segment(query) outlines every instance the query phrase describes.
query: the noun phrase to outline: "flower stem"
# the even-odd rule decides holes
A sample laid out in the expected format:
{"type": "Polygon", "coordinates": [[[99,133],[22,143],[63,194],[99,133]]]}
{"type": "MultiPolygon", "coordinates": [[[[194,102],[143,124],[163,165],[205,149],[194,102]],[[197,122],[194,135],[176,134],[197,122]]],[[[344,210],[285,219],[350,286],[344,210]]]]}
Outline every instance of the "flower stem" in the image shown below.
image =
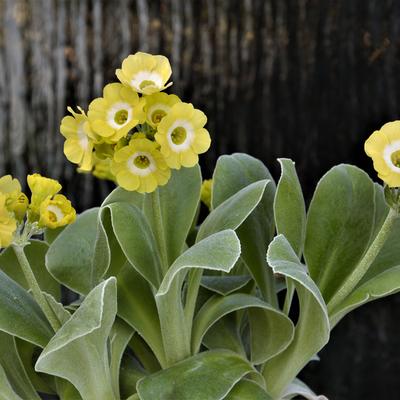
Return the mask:
{"type": "Polygon", "coordinates": [[[158,246],[160,253],[162,267],[164,274],[168,269],[169,265],[168,258],[168,254],[166,246],[165,234],[164,229],[162,215],[161,211],[161,207],[158,189],[150,194],[152,206],[155,234],[158,246]]]}
{"type": "Polygon", "coordinates": [[[61,324],[45,298],[35,277],[32,271],[29,261],[26,256],[24,250],[24,245],[14,245],[12,246],[21,268],[28,285],[32,292],[33,296],[45,315],[53,329],[56,333],[60,328],[61,324]]]}
{"type": "Polygon", "coordinates": [[[343,285],[327,304],[329,315],[333,315],[336,308],[347,298],[364,276],[384,245],[391,231],[393,225],[399,215],[398,212],[390,208],[387,216],[380,230],[361,260],[355,269],[348,278],[343,285]]]}

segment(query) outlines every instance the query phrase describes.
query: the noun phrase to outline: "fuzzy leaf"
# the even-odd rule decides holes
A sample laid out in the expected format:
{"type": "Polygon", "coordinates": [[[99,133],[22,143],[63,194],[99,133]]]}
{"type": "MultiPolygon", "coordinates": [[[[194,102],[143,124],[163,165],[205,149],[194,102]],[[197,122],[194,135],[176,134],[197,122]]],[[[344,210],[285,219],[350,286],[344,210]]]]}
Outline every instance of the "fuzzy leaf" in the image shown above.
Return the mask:
{"type": "Polygon", "coordinates": [[[375,194],[374,185],[366,173],[356,167],[348,165],[340,165],[331,169],[320,181],[315,192],[308,211],[306,237],[304,255],[311,276],[318,286],[327,304],[347,278],[357,266],[365,251],[370,241],[374,226],[375,208],[374,204],[375,194]]]}
{"type": "Polygon", "coordinates": [[[223,400],[273,400],[260,386],[253,382],[245,379],[239,382],[223,400]]]}
{"type": "Polygon", "coordinates": [[[281,176],[278,183],[274,203],[274,212],[276,228],[278,234],[283,234],[287,239],[297,254],[301,256],[304,244],[306,223],[306,212],[304,200],[301,187],[299,182],[294,163],[292,160],[282,158],[278,160],[281,166],[281,176]]]}
{"type": "Polygon", "coordinates": [[[41,347],[45,346],[53,335],[52,329],[40,308],[28,292],[7,276],[4,272],[0,271],[0,330],[25,340],[41,347]]]}
{"type": "Polygon", "coordinates": [[[261,291],[263,298],[275,306],[276,300],[272,272],[266,264],[265,256],[268,245],[274,236],[275,228],[273,212],[273,201],[275,194],[275,184],[268,170],[261,161],[245,154],[236,153],[228,156],[223,156],[219,158],[214,172],[213,179],[212,202],[214,208],[219,206],[225,201],[247,186],[261,180],[267,180],[269,181],[257,206],[240,226],[237,231],[242,247],[241,257],[245,262],[249,270],[261,291]]]}
{"type": "Polygon", "coordinates": [[[112,388],[108,357],[107,340],[114,321],[117,309],[116,290],[116,278],[110,278],[94,288],[87,296],[81,305],[68,321],[57,332],[42,352],[35,366],[36,371],[58,376],[71,382],[78,390],[84,399],[96,398],[98,400],[112,400],[116,398],[112,388]],[[86,365],[91,368],[76,368],[86,365]]]}
{"type": "Polygon", "coordinates": [[[220,400],[225,398],[235,384],[242,378],[249,373],[253,372],[252,368],[246,360],[234,353],[228,351],[221,350],[204,352],[187,359],[167,369],[151,375],[142,379],[137,386],[138,393],[141,400],[220,400]]]}
{"type": "MultiPolygon", "coordinates": [[[[42,290],[45,291],[53,296],[58,300],[60,300],[61,290],[60,285],[50,274],[47,270],[45,264],[45,258],[48,246],[45,242],[36,240],[31,240],[30,244],[24,249],[34,274],[42,290]]],[[[0,254],[0,269],[2,270],[16,282],[28,291],[29,287],[13,250],[10,246],[0,254]]]]}
{"type": "Polygon", "coordinates": [[[207,302],[203,306],[199,311],[194,321],[192,339],[192,352],[195,353],[199,351],[202,340],[209,328],[226,315],[235,311],[242,310],[248,310],[250,315],[251,347],[251,361],[255,364],[260,364],[275,356],[284,350],[289,344],[293,338],[294,330],[293,322],[282,313],[256,297],[244,294],[233,294],[224,297],[214,296],[207,302]]]}
{"type": "Polygon", "coordinates": [[[162,364],[164,358],[164,349],[161,334],[161,329],[154,297],[153,293],[147,281],[128,263],[122,269],[118,275],[118,315],[142,336],[162,364]]]}
{"type": "Polygon", "coordinates": [[[255,208],[261,200],[265,189],[268,183],[267,179],[252,183],[239,191],[230,197],[213,210],[204,221],[200,227],[196,240],[198,241],[217,232],[227,229],[231,229],[235,230],[242,224],[255,208]]]}
{"type": "Polygon", "coordinates": [[[330,328],[326,306],[318,288],[304,269],[297,256],[287,240],[283,235],[278,235],[269,246],[267,258],[274,272],[282,275],[295,286],[300,305],[300,314],[296,325],[294,339],[285,351],[266,363],[264,370],[264,375],[269,393],[275,397],[279,397],[286,388],[309,361],[329,340],[330,328]]]}
{"type": "Polygon", "coordinates": [[[12,388],[8,380],[4,370],[2,366],[0,364],[0,400],[23,400],[22,398],[18,396],[12,388]]]}
{"type": "Polygon", "coordinates": [[[31,400],[40,400],[40,398],[36,392],[26,372],[17,350],[14,338],[6,333],[0,331],[0,365],[2,366],[7,377],[10,385],[16,393],[23,398],[31,400]]]}
{"type": "Polygon", "coordinates": [[[98,207],[84,212],[78,216],[76,222],[66,227],[58,236],[50,246],[46,256],[46,267],[55,279],[72,290],[81,294],[85,295],[100,282],[102,276],[105,271],[96,271],[96,266],[93,265],[97,226],[98,207]]]}

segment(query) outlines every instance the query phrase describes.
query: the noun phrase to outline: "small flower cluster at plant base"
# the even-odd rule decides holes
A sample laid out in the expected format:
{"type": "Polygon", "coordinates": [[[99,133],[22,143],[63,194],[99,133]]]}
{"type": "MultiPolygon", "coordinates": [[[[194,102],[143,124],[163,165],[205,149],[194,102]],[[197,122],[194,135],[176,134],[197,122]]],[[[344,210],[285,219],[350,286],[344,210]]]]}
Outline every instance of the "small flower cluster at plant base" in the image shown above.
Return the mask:
{"type": "Polygon", "coordinates": [[[0,248],[5,248],[9,246],[14,242],[20,244],[26,244],[31,236],[43,232],[44,227],[53,229],[64,226],[75,221],[76,213],[69,200],[63,195],[59,194],[62,186],[55,180],[44,177],[38,174],[34,174],[27,177],[27,182],[31,192],[31,201],[22,191],[20,181],[10,175],[7,175],[0,178],[0,248]]]}
{"type": "Polygon", "coordinates": [[[116,74],[121,83],[110,83],[104,87],[103,96],[95,99],[90,103],[87,115],[80,107],[76,113],[69,107],[72,116],[66,116],[61,122],[61,132],[66,139],[64,149],[67,158],[78,165],[81,172],[91,172],[99,178],[114,180],[126,190],[147,193],[153,192],[158,186],[164,186],[170,178],[172,169],[179,169],[183,167],[192,167],[198,163],[198,155],[207,151],[210,146],[210,135],[204,127],[207,121],[205,114],[188,103],[182,102],[177,95],[161,92],[173,83],[166,84],[172,73],[169,61],[166,57],[138,52],[127,57],[122,64],[122,68],[117,70],[116,74]]]}

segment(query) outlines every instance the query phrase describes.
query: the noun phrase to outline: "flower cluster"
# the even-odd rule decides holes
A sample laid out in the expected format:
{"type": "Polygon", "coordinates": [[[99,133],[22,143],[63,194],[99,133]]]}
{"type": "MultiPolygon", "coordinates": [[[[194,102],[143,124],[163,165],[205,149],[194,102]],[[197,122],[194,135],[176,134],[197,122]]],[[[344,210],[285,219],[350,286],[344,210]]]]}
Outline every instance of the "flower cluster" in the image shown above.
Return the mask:
{"type": "Polygon", "coordinates": [[[393,121],[383,125],[381,129],[376,131],[369,137],[365,143],[365,151],[373,160],[375,170],[378,172],[378,176],[391,188],[400,187],[400,121],[393,121]]]}
{"type": "Polygon", "coordinates": [[[167,183],[171,174],[171,169],[179,169],[183,167],[192,167],[198,163],[198,155],[207,151],[210,146],[210,135],[204,127],[207,121],[205,114],[188,103],[183,103],[177,95],[161,92],[173,83],[167,84],[172,72],[167,57],[139,52],[127,57],[122,64],[122,68],[115,71],[120,83],[107,84],[104,88],[102,97],[94,99],[89,105],[87,115],[80,107],[77,113],[69,108],[71,115],[63,118],[61,125],[61,133],[65,137],[64,152],[68,159],[79,166],[79,172],[91,172],[99,178],[114,180],[126,190],[148,193],[167,183]]]}
{"type": "Polygon", "coordinates": [[[31,197],[30,201],[22,191],[20,182],[9,174],[0,178],[0,248],[4,248],[9,246],[17,236],[28,239],[30,235],[41,232],[40,230],[47,227],[52,229],[72,223],[76,217],[76,213],[70,202],[65,196],[58,194],[61,189],[61,185],[55,180],[44,177],[38,174],[34,174],[27,177],[27,182],[31,192],[31,197]]]}

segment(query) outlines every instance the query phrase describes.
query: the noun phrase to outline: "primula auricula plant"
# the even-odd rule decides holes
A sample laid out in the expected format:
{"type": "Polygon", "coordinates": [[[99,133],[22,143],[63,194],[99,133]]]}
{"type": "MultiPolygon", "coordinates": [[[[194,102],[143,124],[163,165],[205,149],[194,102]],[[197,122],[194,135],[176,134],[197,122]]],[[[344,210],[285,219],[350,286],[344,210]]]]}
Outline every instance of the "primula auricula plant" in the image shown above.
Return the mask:
{"type": "Polygon", "coordinates": [[[21,192],[20,182],[8,175],[0,179],[0,338],[0,398],[13,400],[40,399],[38,392],[56,395],[63,400],[286,400],[301,396],[308,399],[322,399],[296,377],[327,343],[332,329],[348,312],[370,301],[400,291],[400,220],[400,122],[386,124],[366,141],[365,148],[385,186],[373,183],[366,173],[354,166],[342,164],[331,169],[321,178],[307,210],[293,161],[280,158],[281,174],[276,185],[264,163],[243,153],[219,157],[211,180],[202,181],[197,157],[211,145],[204,114],[176,96],[165,93],[172,70],[166,57],[137,53],[128,57],[117,72],[120,82],[105,86],[103,97],[93,100],[86,115],[82,108],[61,120],[67,158],[78,165],[78,170],[117,182],[117,188],[96,208],[85,211],[77,217],[69,201],[59,193],[61,186],[55,181],[35,174],[28,176],[31,200],[21,192]],[[61,304],[61,284],[78,295],[72,304],[61,304]]]}

